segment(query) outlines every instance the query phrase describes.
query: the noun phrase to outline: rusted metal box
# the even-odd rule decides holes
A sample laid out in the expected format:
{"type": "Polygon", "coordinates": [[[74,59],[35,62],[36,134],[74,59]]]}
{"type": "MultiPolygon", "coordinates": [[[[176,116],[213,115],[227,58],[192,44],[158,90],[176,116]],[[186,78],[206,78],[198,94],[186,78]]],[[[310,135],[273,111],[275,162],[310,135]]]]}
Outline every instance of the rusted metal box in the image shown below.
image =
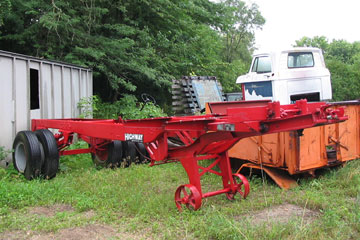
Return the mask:
{"type": "MultiPolygon", "coordinates": [[[[253,163],[257,165],[266,166],[286,170],[290,175],[314,170],[323,167],[337,165],[350,160],[360,158],[360,100],[352,101],[334,103],[336,108],[338,106],[345,107],[345,114],[349,116],[349,120],[341,123],[305,129],[302,133],[296,131],[284,132],[252,137],[242,139],[231,148],[228,153],[231,158],[242,159],[253,163]]],[[[216,103],[217,107],[213,108],[210,102],[208,111],[215,109],[221,109],[221,104],[227,103],[216,103]]]]}

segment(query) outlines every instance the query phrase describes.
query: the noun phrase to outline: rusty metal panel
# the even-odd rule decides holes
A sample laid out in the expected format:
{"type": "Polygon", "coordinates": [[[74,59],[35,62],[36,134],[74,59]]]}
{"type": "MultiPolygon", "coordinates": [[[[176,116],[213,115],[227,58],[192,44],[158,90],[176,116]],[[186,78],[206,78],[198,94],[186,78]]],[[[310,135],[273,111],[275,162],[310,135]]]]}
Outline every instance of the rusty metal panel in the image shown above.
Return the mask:
{"type": "Polygon", "coordinates": [[[339,154],[340,161],[345,161],[360,157],[360,150],[359,152],[360,144],[360,107],[357,105],[348,105],[345,111],[348,116],[352,119],[344,124],[337,124],[339,129],[338,131],[339,133],[338,142],[339,142],[338,146],[339,154]]]}
{"type": "Polygon", "coordinates": [[[239,158],[253,162],[257,164],[262,164],[271,166],[282,167],[284,164],[283,141],[283,133],[275,133],[261,136],[256,136],[242,139],[228,151],[229,156],[233,158],[239,158]]]}
{"type": "Polygon", "coordinates": [[[298,137],[298,133],[295,131],[290,131],[292,132],[288,132],[284,133],[284,149],[285,165],[288,171],[291,175],[297,173],[299,170],[299,150],[298,137]]]}
{"type": "Polygon", "coordinates": [[[345,113],[349,116],[349,120],[343,123],[339,124],[324,126],[325,130],[325,144],[329,150],[331,148],[337,150],[337,154],[336,158],[340,161],[346,161],[354,159],[360,157],[360,105],[353,104],[349,105],[345,104],[345,113]]]}
{"type": "MultiPolygon", "coordinates": [[[[349,120],[342,123],[316,127],[305,129],[301,137],[297,131],[293,131],[252,137],[243,139],[234,145],[228,152],[230,157],[247,160],[256,164],[263,164],[267,166],[285,169],[291,174],[294,174],[302,172],[311,171],[315,169],[333,165],[343,162],[360,158],[360,101],[353,101],[349,102],[340,102],[335,104],[341,107],[345,107],[345,114],[349,116],[349,120]],[[335,150],[332,153],[331,149],[335,150]]],[[[212,112],[212,110],[218,113],[226,112],[226,103],[210,104],[207,110],[212,112]]]]}
{"type": "Polygon", "coordinates": [[[247,138],[243,138],[233,146],[233,147],[229,149],[228,153],[230,158],[237,158],[250,161],[252,162],[259,163],[259,156],[258,151],[259,153],[259,147],[257,144],[257,139],[260,137],[251,137],[247,138]]]}
{"type": "Polygon", "coordinates": [[[261,166],[256,164],[250,163],[245,163],[238,169],[237,173],[240,173],[243,168],[246,168],[264,170],[276,183],[279,186],[283,189],[290,189],[298,186],[297,182],[287,174],[284,174],[284,172],[278,169],[265,167],[266,166],[261,166]]]}
{"type": "Polygon", "coordinates": [[[327,159],[324,155],[325,151],[325,147],[322,139],[324,134],[322,127],[314,127],[316,128],[311,128],[303,130],[303,136],[299,136],[297,140],[299,145],[299,171],[303,171],[316,168],[322,167],[327,165],[327,159]]]}

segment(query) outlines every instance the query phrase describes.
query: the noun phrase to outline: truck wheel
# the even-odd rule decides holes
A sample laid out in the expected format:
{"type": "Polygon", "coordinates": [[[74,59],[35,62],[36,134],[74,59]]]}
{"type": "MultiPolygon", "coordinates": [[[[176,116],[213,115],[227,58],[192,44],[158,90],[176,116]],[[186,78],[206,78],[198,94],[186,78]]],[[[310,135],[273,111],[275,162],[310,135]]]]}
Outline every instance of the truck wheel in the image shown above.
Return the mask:
{"type": "Polygon", "coordinates": [[[24,175],[26,179],[31,180],[31,179],[39,177],[41,172],[42,158],[41,148],[38,139],[34,133],[30,131],[19,131],[16,136],[13,145],[13,151],[12,155],[13,159],[13,163],[16,170],[24,175]]]}
{"type": "Polygon", "coordinates": [[[130,141],[126,141],[125,143],[124,141],[124,153],[123,162],[122,164],[125,168],[130,166],[132,164],[130,163],[136,162],[136,148],[135,143],[130,141]]]}
{"type": "Polygon", "coordinates": [[[92,155],[92,159],[95,165],[110,168],[115,168],[119,166],[120,164],[123,153],[122,146],[122,142],[117,140],[114,140],[106,146],[105,145],[106,150],[97,150],[95,154],[94,153],[90,154],[92,155]]]}
{"type": "Polygon", "coordinates": [[[55,138],[52,132],[47,129],[41,129],[36,131],[35,132],[35,133],[39,141],[43,148],[44,152],[44,161],[41,168],[41,175],[46,179],[50,179],[54,177],[55,177],[59,167],[59,153],[57,143],[55,138]]]}
{"type": "Polygon", "coordinates": [[[142,143],[136,143],[137,156],[139,160],[139,163],[147,163],[148,161],[147,156],[148,158],[148,154],[147,152],[144,144],[142,143]]]}

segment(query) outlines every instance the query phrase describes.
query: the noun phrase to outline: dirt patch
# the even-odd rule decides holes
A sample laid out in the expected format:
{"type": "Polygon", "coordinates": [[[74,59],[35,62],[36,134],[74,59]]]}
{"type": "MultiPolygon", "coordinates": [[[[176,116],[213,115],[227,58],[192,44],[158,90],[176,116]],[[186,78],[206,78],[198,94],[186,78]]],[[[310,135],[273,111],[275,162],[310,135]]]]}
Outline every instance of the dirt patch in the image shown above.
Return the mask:
{"type": "Polygon", "coordinates": [[[89,225],[81,227],[62,229],[55,233],[41,233],[17,231],[12,232],[8,232],[0,234],[0,240],[16,240],[20,239],[39,240],[57,239],[62,240],[83,240],[94,239],[98,240],[113,239],[135,240],[142,239],[150,239],[141,234],[130,233],[124,232],[120,233],[110,226],[96,224],[94,225],[89,225]]]}
{"type": "Polygon", "coordinates": [[[348,198],[351,203],[352,201],[352,203],[360,205],[360,198],[358,197],[359,198],[351,197],[349,198],[348,198]]]}
{"type": "Polygon", "coordinates": [[[31,207],[28,209],[28,213],[31,214],[42,215],[47,217],[51,217],[55,215],[56,213],[61,212],[73,212],[74,210],[71,205],[61,204],[54,204],[56,205],[48,206],[43,206],[31,207]]]}
{"type": "Polygon", "coordinates": [[[12,232],[8,232],[0,233],[0,240],[18,240],[29,239],[31,232],[17,231],[10,231],[12,232]]]}
{"type": "Polygon", "coordinates": [[[96,212],[92,210],[87,211],[83,212],[81,214],[82,217],[90,219],[91,218],[95,216],[96,214],[96,212]]]}
{"type": "Polygon", "coordinates": [[[310,223],[317,218],[321,214],[317,211],[314,211],[306,208],[295,205],[289,204],[283,204],[268,208],[258,212],[256,212],[249,217],[250,222],[255,225],[264,224],[262,223],[269,222],[286,223],[290,220],[294,220],[298,219],[302,221],[303,224],[306,224],[310,223]]]}
{"type": "MultiPolygon", "coordinates": [[[[56,215],[56,213],[63,212],[73,212],[75,211],[73,207],[71,205],[61,204],[54,204],[56,205],[48,206],[40,206],[32,207],[28,208],[27,212],[30,214],[48,217],[52,217],[56,215]]],[[[80,213],[80,216],[86,218],[91,218],[95,216],[96,215],[95,211],[91,210],[87,211],[80,213]]]]}

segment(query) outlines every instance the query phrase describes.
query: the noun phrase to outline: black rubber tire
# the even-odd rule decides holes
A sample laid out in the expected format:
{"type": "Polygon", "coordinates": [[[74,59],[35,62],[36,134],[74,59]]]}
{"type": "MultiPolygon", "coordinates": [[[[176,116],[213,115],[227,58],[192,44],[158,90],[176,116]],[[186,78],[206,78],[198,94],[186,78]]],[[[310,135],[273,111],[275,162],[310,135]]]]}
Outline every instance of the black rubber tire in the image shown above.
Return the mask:
{"type": "Polygon", "coordinates": [[[109,168],[115,168],[119,166],[120,166],[121,160],[123,155],[123,151],[122,142],[117,140],[114,140],[106,146],[107,156],[103,160],[101,156],[100,156],[96,154],[92,153],[92,159],[95,165],[104,167],[109,168]]]}
{"type": "Polygon", "coordinates": [[[124,154],[123,159],[122,166],[125,167],[125,168],[130,166],[131,164],[136,162],[136,156],[137,156],[136,152],[136,148],[135,143],[130,141],[127,141],[123,143],[124,149],[124,154]]]}
{"type": "Polygon", "coordinates": [[[57,143],[55,138],[52,132],[47,129],[42,129],[35,131],[35,133],[39,141],[43,148],[44,152],[44,162],[42,163],[41,172],[41,176],[46,179],[50,179],[55,177],[57,172],[59,168],[59,153],[57,143]]]}
{"type": "Polygon", "coordinates": [[[136,143],[137,156],[139,160],[139,163],[147,163],[148,161],[147,157],[149,157],[148,154],[147,150],[146,149],[144,144],[142,143],[136,143]]]}
{"type": "Polygon", "coordinates": [[[121,162],[121,160],[123,156],[123,148],[122,141],[116,140],[114,140],[111,145],[109,149],[109,158],[112,163],[114,167],[119,167],[121,162]]]}
{"type": "Polygon", "coordinates": [[[42,157],[42,153],[41,149],[40,144],[37,137],[34,132],[28,131],[19,131],[16,136],[13,143],[13,151],[12,155],[14,167],[20,173],[24,174],[25,178],[29,180],[39,177],[41,173],[42,157]]]}

